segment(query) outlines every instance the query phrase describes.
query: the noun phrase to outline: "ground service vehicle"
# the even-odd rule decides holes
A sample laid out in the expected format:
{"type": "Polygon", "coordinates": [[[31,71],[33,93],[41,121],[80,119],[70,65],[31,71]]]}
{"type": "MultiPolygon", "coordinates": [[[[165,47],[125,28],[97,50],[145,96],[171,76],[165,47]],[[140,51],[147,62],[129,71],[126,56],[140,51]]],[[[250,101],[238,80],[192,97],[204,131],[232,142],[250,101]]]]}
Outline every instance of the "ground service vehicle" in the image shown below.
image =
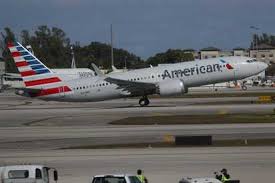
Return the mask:
{"type": "Polygon", "coordinates": [[[94,176],[91,182],[92,183],[141,183],[140,180],[134,175],[127,174],[123,175],[100,175],[94,176]]]}
{"type": "Polygon", "coordinates": [[[193,178],[187,177],[185,178],[186,177],[182,178],[179,182],[180,183],[220,183],[222,182],[218,180],[215,178],[205,178],[207,177],[203,178],[193,178]]]}
{"type": "Polygon", "coordinates": [[[56,183],[58,179],[58,174],[56,169],[43,166],[44,165],[16,165],[12,166],[4,166],[0,167],[0,183],[49,183],[50,181],[49,175],[51,169],[53,172],[53,179],[56,183]]]}

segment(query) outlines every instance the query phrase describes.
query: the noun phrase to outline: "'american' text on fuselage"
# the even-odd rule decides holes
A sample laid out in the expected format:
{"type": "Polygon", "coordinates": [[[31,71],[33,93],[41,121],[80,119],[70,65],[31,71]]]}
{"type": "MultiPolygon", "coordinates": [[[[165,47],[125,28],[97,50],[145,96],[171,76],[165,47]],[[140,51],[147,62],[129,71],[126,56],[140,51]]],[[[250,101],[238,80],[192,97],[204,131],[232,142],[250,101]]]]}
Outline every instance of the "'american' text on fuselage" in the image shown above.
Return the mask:
{"type": "Polygon", "coordinates": [[[215,72],[222,72],[220,64],[215,64],[203,66],[198,66],[196,63],[195,67],[188,68],[175,70],[170,71],[168,70],[164,70],[164,73],[162,75],[163,79],[167,78],[171,78],[187,76],[193,76],[195,74],[200,75],[198,74],[203,74],[215,72]]]}

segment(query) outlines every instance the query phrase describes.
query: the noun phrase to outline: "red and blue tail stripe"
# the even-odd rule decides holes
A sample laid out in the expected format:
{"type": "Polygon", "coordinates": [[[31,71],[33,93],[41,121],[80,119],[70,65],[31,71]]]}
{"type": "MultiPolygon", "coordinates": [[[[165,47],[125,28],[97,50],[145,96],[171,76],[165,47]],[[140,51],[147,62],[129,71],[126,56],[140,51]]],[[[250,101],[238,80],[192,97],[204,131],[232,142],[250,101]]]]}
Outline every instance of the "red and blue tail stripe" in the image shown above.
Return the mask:
{"type": "Polygon", "coordinates": [[[20,73],[22,77],[32,76],[34,75],[50,73],[52,72],[34,56],[27,50],[21,45],[18,43],[9,43],[8,46],[15,61],[16,66],[17,66],[20,73]]]}
{"type": "Polygon", "coordinates": [[[15,43],[8,43],[8,47],[15,62],[15,64],[19,71],[26,87],[29,88],[37,89],[37,88],[41,89],[41,92],[37,93],[36,96],[42,96],[61,93],[62,92],[67,92],[71,91],[71,89],[63,83],[61,79],[48,68],[38,59],[31,53],[19,43],[15,43]]]}

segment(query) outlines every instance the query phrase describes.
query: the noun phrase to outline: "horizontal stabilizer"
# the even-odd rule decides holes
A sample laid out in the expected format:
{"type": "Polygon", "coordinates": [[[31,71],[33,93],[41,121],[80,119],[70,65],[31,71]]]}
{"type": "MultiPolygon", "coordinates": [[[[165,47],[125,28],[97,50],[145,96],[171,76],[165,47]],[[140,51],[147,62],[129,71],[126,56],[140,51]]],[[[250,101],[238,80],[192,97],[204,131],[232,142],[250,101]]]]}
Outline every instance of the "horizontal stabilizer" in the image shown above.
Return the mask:
{"type": "Polygon", "coordinates": [[[43,89],[39,89],[25,88],[16,88],[16,92],[14,92],[18,95],[28,97],[33,97],[40,93],[42,90],[43,89]]]}

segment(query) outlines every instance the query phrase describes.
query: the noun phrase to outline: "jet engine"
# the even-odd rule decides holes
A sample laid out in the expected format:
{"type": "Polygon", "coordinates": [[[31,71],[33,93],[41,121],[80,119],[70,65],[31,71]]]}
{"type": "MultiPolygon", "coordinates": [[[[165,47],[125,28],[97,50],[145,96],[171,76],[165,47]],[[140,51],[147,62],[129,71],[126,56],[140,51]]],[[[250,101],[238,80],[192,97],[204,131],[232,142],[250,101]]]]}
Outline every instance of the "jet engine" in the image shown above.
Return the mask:
{"type": "Polygon", "coordinates": [[[158,88],[158,93],[162,96],[168,96],[177,95],[181,95],[188,92],[188,90],[185,86],[183,81],[178,79],[176,80],[167,80],[159,83],[158,88]]]}

